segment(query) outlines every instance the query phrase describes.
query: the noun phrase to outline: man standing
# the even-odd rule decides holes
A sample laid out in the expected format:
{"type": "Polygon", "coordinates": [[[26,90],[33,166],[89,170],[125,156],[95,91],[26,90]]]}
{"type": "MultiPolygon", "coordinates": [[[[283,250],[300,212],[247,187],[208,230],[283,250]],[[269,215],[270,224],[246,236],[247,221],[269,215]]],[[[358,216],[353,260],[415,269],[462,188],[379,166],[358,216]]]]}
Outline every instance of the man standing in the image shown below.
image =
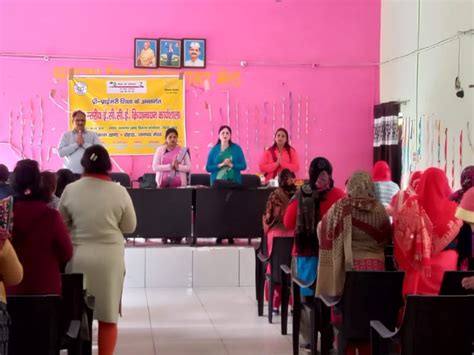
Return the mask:
{"type": "Polygon", "coordinates": [[[84,112],[78,110],[73,112],[72,117],[74,125],[74,130],[64,133],[61,139],[58,149],[59,156],[64,159],[64,167],[70,170],[74,173],[79,174],[83,173],[83,168],[80,162],[85,150],[92,145],[101,144],[101,143],[96,133],[85,129],[86,121],[86,116],[84,112]]]}

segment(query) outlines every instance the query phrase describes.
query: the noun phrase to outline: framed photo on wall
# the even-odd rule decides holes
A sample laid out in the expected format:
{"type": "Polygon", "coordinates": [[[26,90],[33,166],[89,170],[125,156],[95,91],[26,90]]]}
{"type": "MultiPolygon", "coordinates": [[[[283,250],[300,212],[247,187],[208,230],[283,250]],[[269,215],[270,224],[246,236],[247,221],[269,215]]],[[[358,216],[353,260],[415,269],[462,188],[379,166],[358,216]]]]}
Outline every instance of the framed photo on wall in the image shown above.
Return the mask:
{"type": "Polygon", "coordinates": [[[159,67],[172,68],[181,68],[181,40],[177,39],[159,39],[159,67]]]}
{"type": "Polygon", "coordinates": [[[183,44],[182,46],[183,52],[183,67],[190,68],[206,68],[206,39],[195,39],[187,38],[182,40],[183,44]]]}
{"type": "Polygon", "coordinates": [[[134,66],[137,68],[157,68],[157,62],[156,55],[158,47],[156,39],[136,38],[134,48],[134,66]]]}

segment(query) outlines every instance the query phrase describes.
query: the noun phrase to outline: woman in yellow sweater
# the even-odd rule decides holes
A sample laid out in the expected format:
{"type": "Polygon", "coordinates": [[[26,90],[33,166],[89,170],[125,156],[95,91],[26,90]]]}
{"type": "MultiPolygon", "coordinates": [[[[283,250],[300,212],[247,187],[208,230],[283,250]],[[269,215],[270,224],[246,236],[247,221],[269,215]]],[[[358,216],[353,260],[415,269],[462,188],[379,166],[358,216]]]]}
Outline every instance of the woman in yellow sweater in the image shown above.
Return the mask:
{"type": "Polygon", "coordinates": [[[12,211],[13,201],[12,196],[0,201],[0,354],[8,354],[8,344],[9,326],[10,320],[7,311],[5,286],[15,285],[21,282],[23,275],[23,269],[14,250],[12,245],[9,240],[11,234],[7,231],[11,228],[12,211]]]}

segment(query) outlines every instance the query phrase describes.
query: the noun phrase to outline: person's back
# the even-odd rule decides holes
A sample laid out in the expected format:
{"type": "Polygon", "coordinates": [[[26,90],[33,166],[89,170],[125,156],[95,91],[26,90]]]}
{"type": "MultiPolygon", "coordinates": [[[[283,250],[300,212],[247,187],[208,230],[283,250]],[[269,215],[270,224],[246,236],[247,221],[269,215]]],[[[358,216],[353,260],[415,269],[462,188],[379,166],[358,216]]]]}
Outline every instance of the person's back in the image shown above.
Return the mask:
{"type": "Polygon", "coordinates": [[[61,270],[72,256],[72,245],[66,228],[58,212],[48,207],[42,198],[40,184],[40,175],[37,163],[31,160],[23,160],[18,163],[15,172],[14,188],[17,195],[13,210],[12,244],[24,269],[24,277],[22,282],[16,286],[8,288],[8,293],[18,295],[61,294],[61,270]]]}
{"type": "MultiPolygon", "coordinates": [[[[73,242],[74,245],[99,244],[116,244],[123,247],[123,240],[120,222],[126,208],[129,197],[128,193],[125,188],[111,181],[106,181],[92,177],[84,177],[79,180],[67,186],[63,193],[60,205],[60,209],[70,229],[73,242]]],[[[127,232],[132,228],[128,227],[122,232],[127,232]]]]}

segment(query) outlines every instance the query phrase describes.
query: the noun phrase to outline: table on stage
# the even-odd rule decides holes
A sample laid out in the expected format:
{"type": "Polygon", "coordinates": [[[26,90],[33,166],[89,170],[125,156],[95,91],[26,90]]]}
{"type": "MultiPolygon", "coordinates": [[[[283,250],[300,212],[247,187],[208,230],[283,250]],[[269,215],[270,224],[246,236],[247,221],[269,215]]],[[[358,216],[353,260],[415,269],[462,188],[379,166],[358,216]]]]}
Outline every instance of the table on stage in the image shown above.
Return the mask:
{"type": "Polygon", "coordinates": [[[127,237],[154,238],[187,238],[193,243],[199,238],[231,237],[250,238],[258,238],[262,236],[262,217],[268,196],[273,189],[262,188],[256,189],[218,189],[194,187],[188,188],[164,189],[128,189],[136,211],[138,224],[136,231],[127,237]]]}

